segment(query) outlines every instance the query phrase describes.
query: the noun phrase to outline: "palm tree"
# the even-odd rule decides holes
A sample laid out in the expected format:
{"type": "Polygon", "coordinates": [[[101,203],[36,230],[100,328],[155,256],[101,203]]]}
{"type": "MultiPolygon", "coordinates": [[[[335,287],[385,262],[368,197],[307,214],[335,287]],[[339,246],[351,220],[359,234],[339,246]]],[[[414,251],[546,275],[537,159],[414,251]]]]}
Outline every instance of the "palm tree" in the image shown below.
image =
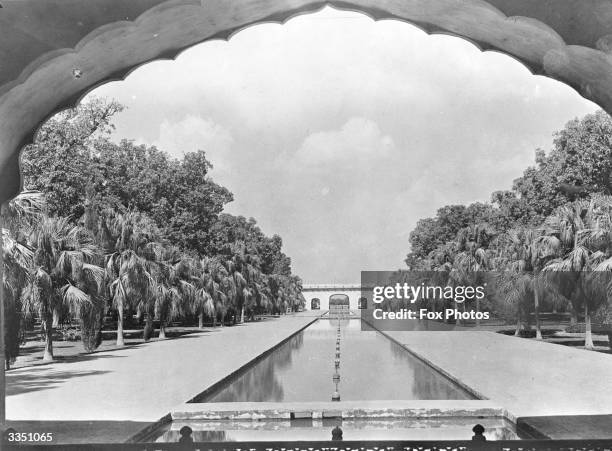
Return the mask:
{"type": "MultiPolygon", "coordinates": [[[[454,257],[453,267],[456,271],[454,277],[459,284],[464,285],[484,284],[484,271],[490,270],[490,260],[488,250],[489,244],[496,234],[494,229],[487,223],[482,223],[465,227],[459,231],[456,238],[458,254],[454,257]]],[[[480,313],[480,299],[476,297],[476,310],[480,313]]],[[[480,320],[478,316],[476,318],[476,327],[480,327],[480,320]]],[[[464,310],[466,303],[462,303],[464,310]]]]}
{"type": "Polygon", "coordinates": [[[498,284],[499,292],[503,298],[503,304],[498,308],[498,312],[503,313],[511,309],[511,314],[516,318],[516,327],[514,336],[519,336],[523,321],[527,314],[528,309],[527,305],[533,302],[533,297],[534,289],[533,280],[530,274],[522,272],[518,272],[510,270],[500,272],[498,279],[498,284]]]}
{"type": "Polygon", "coordinates": [[[262,294],[270,301],[272,312],[286,313],[288,309],[295,311],[299,306],[303,306],[305,301],[301,295],[302,287],[301,279],[297,276],[280,274],[271,274],[261,279],[265,281],[265,285],[262,284],[259,289],[262,294]]]}
{"type": "Polygon", "coordinates": [[[106,263],[106,275],[109,282],[110,297],[118,313],[116,346],[124,346],[123,326],[124,320],[124,308],[129,307],[136,307],[146,314],[152,319],[154,307],[153,303],[155,282],[150,273],[151,264],[155,261],[158,244],[155,240],[157,236],[156,228],[149,219],[139,213],[131,212],[120,214],[110,211],[101,216],[100,234],[104,236],[101,240],[109,252],[106,263]]]}
{"type": "Polygon", "coordinates": [[[215,314],[215,310],[214,303],[213,299],[204,286],[199,286],[196,281],[197,286],[194,295],[194,301],[192,305],[192,311],[198,315],[198,326],[201,330],[204,326],[204,315],[214,318],[215,314]]]}
{"type": "Polygon", "coordinates": [[[5,324],[6,330],[5,337],[5,363],[7,370],[19,352],[19,337],[21,330],[21,318],[22,308],[20,299],[23,288],[26,284],[28,276],[33,264],[33,253],[31,248],[27,245],[25,233],[41,216],[44,206],[44,199],[41,193],[35,192],[23,192],[4,206],[1,212],[3,228],[1,229],[2,237],[2,288],[5,294],[4,299],[5,324]]]}
{"type": "Polygon", "coordinates": [[[194,269],[193,282],[195,290],[192,307],[192,312],[198,316],[198,326],[201,330],[204,326],[204,315],[209,316],[213,318],[213,325],[216,317],[215,308],[215,301],[218,297],[217,292],[218,288],[215,281],[212,273],[213,269],[212,259],[206,258],[194,264],[194,269]]]}
{"type": "Polygon", "coordinates": [[[44,199],[41,193],[29,191],[22,193],[6,204],[1,213],[3,226],[2,233],[4,276],[3,284],[10,293],[17,294],[23,285],[15,284],[18,280],[23,280],[31,268],[33,260],[33,251],[27,244],[27,232],[41,218],[44,206],[44,199]]]}
{"type": "Polygon", "coordinates": [[[248,248],[244,242],[238,241],[229,245],[231,257],[227,262],[226,267],[233,280],[233,290],[230,292],[234,295],[233,303],[239,313],[239,322],[244,322],[245,309],[253,306],[255,287],[260,278],[261,273],[260,268],[260,260],[255,249],[248,248]]]}
{"type": "MultiPolygon", "coordinates": [[[[509,264],[508,269],[518,275],[517,281],[519,285],[516,290],[508,292],[510,296],[514,296],[521,292],[526,296],[531,292],[533,295],[535,320],[536,324],[536,339],[542,339],[539,311],[540,307],[540,301],[548,287],[545,281],[546,277],[542,275],[542,271],[550,261],[560,254],[561,242],[555,236],[547,235],[542,229],[521,228],[510,230],[507,234],[508,241],[505,251],[508,256],[509,264]],[[530,287],[524,285],[529,281],[530,287]]],[[[508,280],[512,280],[511,276],[508,280]]]]}
{"type": "Polygon", "coordinates": [[[448,272],[452,270],[454,261],[458,251],[457,242],[453,241],[449,241],[446,244],[440,245],[429,254],[427,258],[429,269],[436,271],[448,272]]]}
{"type": "Polygon", "coordinates": [[[559,208],[555,212],[547,221],[552,233],[558,235],[564,245],[564,252],[561,257],[549,263],[545,269],[553,273],[552,278],[558,291],[571,301],[574,312],[584,307],[585,323],[585,349],[593,349],[591,325],[591,315],[599,306],[607,300],[609,284],[608,276],[612,268],[612,196],[599,195],[587,200],[580,200],[559,208]]]}
{"type": "Polygon", "coordinates": [[[220,257],[204,257],[200,263],[201,268],[199,279],[197,282],[197,294],[195,308],[199,315],[201,325],[203,321],[203,315],[212,313],[213,317],[213,326],[215,326],[217,319],[220,319],[220,324],[223,326],[228,308],[233,300],[228,297],[228,293],[232,294],[233,279],[229,274],[220,257]]]}
{"type": "Polygon", "coordinates": [[[302,280],[297,276],[293,275],[288,277],[288,287],[289,301],[292,311],[297,311],[299,307],[304,307],[306,301],[302,294],[302,280]]]}
{"type": "Polygon", "coordinates": [[[272,296],[268,286],[267,276],[261,273],[261,279],[257,282],[253,284],[252,293],[252,303],[250,307],[250,315],[252,320],[256,313],[263,313],[271,311],[272,305],[271,297],[272,296]]]}
{"type": "Polygon", "coordinates": [[[22,310],[20,300],[22,289],[26,284],[29,271],[32,265],[33,253],[27,245],[18,241],[11,235],[7,229],[2,229],[2,250],[3,254],[2,267],[2,284],[4,304],[5,338],[4,345],[5,365],[8,370],[11,362],[19,355],[19,336],[21,328],[21,319],[20,315],[22,310]]]}
{"type": "Polygon", "coordinates": [[[37,225],[31,229],[28,238],[29,245],[33,248],[33,267],[23,296],[26,310],[38,312],[45,332],[45,348],[43,360],[53,360],[53,311],[65,305],[74,314],[79,314],[81,307],[94,305],[94,299],[103,289],[104,269],[94,263],[102,258],[91,236],[85,229],[71,224],[68,218],[59,218],[43,217],[37,225]]]}
{"type": "Polygon", "coordinates": [[[2,212],[3,226],[6,229],[15,232],[35,223],[41,216],[45,208],[45,201],[42,193],[35,191],[23,191],[17,196],[5,205],[2,212]]]}
{"type": "Polygon", "coordinates": [[[154,272],[155,286],[155,316],[160,320],[160,326],[159,339],[166,339],[166,328],[169,322],[185,313],[188,307],[193,304],[195,297],[195,286],[191,283],[192,277],[192,262],[175,247],[168,247],[163,250],[162,256],[162,260],[158,262],[157,268],[154,272]]]}
{"type": "MultiPolygon", "coordinates": [[[[563,247],[561,251],[562,257],[547,268],[547,271],[571,271],[576,270],[580,271],[583,267],[582,260],[588,257],[589,252],[581,243],[580,238],[587,228],[585,221],[587,212],[589,208],[589,200],[579,200],[572,203],[557,208],[553,214],[546,219],[546,224],[549,229],[549,233],[557,236],[560,240],[563,247]]],[[[567,296],[570,301],[571,315],[571,324],[577,323],[577,315],[580,308],[576,300],[570,297],[571,293],[566,292],[567,296]]]]}

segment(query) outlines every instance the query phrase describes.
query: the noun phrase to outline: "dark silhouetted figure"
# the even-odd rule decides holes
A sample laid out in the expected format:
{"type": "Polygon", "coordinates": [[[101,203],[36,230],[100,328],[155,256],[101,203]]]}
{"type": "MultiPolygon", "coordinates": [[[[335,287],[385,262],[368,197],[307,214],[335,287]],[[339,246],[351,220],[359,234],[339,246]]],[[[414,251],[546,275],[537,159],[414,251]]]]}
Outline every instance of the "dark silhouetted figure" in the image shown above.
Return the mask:
{"type": "Polygon", "coordinates": [[[474,434],[472,438],[473,441],[486,441],[486,438],[483,434],[485,430],[485,429],[481,424],[477,424],[473,427],[472,432],[473,430],[474,434]]]}
{"type": "Polygon", "coordinates": [[[185,450],[191,450],[195,449],[194,446],[194,442],[192,436],[192,429],[188,426],[183,426],[179,432],[181,436],[178,442],[182,445],[180,449],[185,450]]]}
{"type": "Polygon", "coordinates": [[[336,426],[332,431],[332,441],[342,441],[343,439],[343,433],[342,429],[338,426],[336,426]]]}

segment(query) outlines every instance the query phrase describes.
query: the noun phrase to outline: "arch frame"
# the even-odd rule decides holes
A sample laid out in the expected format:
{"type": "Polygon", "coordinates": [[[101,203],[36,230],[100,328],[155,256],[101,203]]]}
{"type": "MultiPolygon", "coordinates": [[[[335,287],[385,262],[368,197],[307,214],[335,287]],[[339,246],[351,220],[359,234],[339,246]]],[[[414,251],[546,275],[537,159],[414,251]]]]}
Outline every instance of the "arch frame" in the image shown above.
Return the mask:
{"type": "MultiPolygon", "coordinates": [[[[219,39],[227,40],[243,29],[262,23],[284,23],[294,17],[328,7],[362,13],[375,20],[394,19],[412,24],[431,34],[446,34],[466,39],[484,51],[499,51],[519,61],[532,72],[562,81],[612,113],[612,2],[601,0],[556,0],[555,9],[524,0],[246,0],[232,2],[221,0],[140,0],[130,5],[123,19],[120,0],[96,0],[91,7],[70,12],[70,16],[84,16],[76,23],[84,27],[82,36],[64,20],[56,31],[61,43],[46,50],[40,37],[35,43],[43,49],[22,60],[22,66],[13,69],[9,78],[0,78],[0,202],[12,198],[20,189],[19,153],[22,147],[32,141],[40,124],[57,112],[76,105],[83,96],[103,83],[124,79],[135,69],[151,61],[176,58],[186,49],[203,42],[219,39]],[[106,10],[109,18],[99,17],[106,10]]],[[[20,8],[36,9],[40,18],[45,18],[44,11],[54,18],[63,11],[53,13],[49,8],[58,8],[57,4],[45,6],[44,0],[5,0],[0,13],[0,23],[10,24],[15,21],[23,28],[31,27],[29,38],[45,32],[36,30],[36,21],[23,23],[20,8]]],[[[63,2],[64,8],[79,6],[78,0],[63,2]]],[[[0,55],[15,56],[15,50],[8,51],[0,46],[0,55]]]]}

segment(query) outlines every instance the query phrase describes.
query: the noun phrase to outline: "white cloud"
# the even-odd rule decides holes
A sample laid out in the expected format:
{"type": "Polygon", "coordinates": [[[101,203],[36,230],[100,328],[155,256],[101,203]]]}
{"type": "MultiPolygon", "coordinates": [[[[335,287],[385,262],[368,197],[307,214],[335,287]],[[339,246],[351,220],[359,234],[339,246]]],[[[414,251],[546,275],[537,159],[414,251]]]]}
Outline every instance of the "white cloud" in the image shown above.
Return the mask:
{"type": "Polygon", "coordinates": [[[358,117],[352,117],[338,130],[315,132],[306,137],[295,155],[298,163],[315,166],[338,162],[360,162],[366,160],[384,159],[395,153],[395,144],[392,137],[383,133],[377,123],[369,119],[358,117]]]}
{"type": "Polygon", "coordinates": [[[215,171],[226,171],[229,165],[228,159],[234,140],[230,132],[222,126],[209,119],[194,115],[187,115],[177,122],[172,122],[167,119],[163,120],[159,127],[159,137],[151,144],[177,158],[181,158],[185,153],[200,150],[206,151],[208,159],[212,161],[215,171]]]}
{"type": "Polygon", "coordinates": [[[175,61],[160,61],[140,67],[124,81],[107,84],[94,94],[115,97],[130,108],[117,117],[116,139],[140,137],[178,156],[184,151],[204,148],[215,166],[214,179],[228,187],[237,199],[227,207],[234,213],[257,218],[265,233],[280,233],[294,269],[307,282],[356,281],[362,268],[391,269],[401,266],[408,244],[408,234],[418,219],[431,214],[445,204],[487,199],[492,190],[509,188],[527,165],[533,164],[533,152],[537,147],[550,148],[553,131],[560,129],[568,119],[594,111],[597,107],[560,82],[532,74],[513,58],[494,52],[482,52],[465,40],[443,35],[430,36],[413,26],[395,20],[373,21],[364,15],[327,8],[319,13],[294,18],[284,25],[268,24],[247,28],[228,41],[209,41],[186,51],[175,61]],[[219,166],[229,169],[219,174],[219,166]]]}

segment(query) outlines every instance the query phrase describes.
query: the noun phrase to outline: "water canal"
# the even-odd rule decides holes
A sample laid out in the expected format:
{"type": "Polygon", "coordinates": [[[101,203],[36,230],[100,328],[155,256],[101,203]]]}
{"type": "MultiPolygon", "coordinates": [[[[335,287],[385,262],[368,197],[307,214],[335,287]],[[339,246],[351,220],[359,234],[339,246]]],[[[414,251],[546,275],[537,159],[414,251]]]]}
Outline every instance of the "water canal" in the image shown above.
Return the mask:
{"type": "MultiPolygon", "coordinates": [[[[468,392],[409,353],[403,348],[376,331],[361,331],[361,319],[342,319],[340,323],[340,375],[339,392],[343,401],[366,400],[438,400],[477,399],[468,392]]],[[[330,401],[334,389],[333,376],[338,321],[333,319],[321,319],[309,326],[244,372],[225,382],[223,386],[199,400],[199,402],[275,402],[330,401]]]]}
{"type": "Polygon", "coordinates": [[[460,417],[440,415],[372,417],[330,418],[312,416],[307,418],[244,418],[240,416],[224,419],[224,413],[213,419],[217,408],[226,413],[229,405],[236,405],[234,414],[242,409],[246,412],[258,405],[271,405],[278,410],[290,410],[295,407],[309,405],[299,403],[320,403],[337,406],[341,410],[343,405],[363,402],[385,408],[398,401],[427,401],[439,400],[448,403],[480,401],[459,384],[440,373],[379,332],[372,330],[362,330],[360,318],[326,319],[322,317],[264,356],[191,401],[192,406],[203,406],[203,418],[176,419],[157,428],[148,439],[163,442],[173,442],[179,440],[181,427],[190,426],[195,441],[211,441],[328,440],[335,425],[343,428],[345,440],[392,439],[400,440],[469,439],[472,434],[471,428],[477,422],[485,426],[487,439],[510,439],[517,438],[513,424],[502,417],[460,417]],[[340,360],[337,372],[340,376],[338,391],[341,397],[341,402],[332,402],[332,394],[336,388],[332,378],[336,370],[335,365],[338,349],[340,360]]]}

